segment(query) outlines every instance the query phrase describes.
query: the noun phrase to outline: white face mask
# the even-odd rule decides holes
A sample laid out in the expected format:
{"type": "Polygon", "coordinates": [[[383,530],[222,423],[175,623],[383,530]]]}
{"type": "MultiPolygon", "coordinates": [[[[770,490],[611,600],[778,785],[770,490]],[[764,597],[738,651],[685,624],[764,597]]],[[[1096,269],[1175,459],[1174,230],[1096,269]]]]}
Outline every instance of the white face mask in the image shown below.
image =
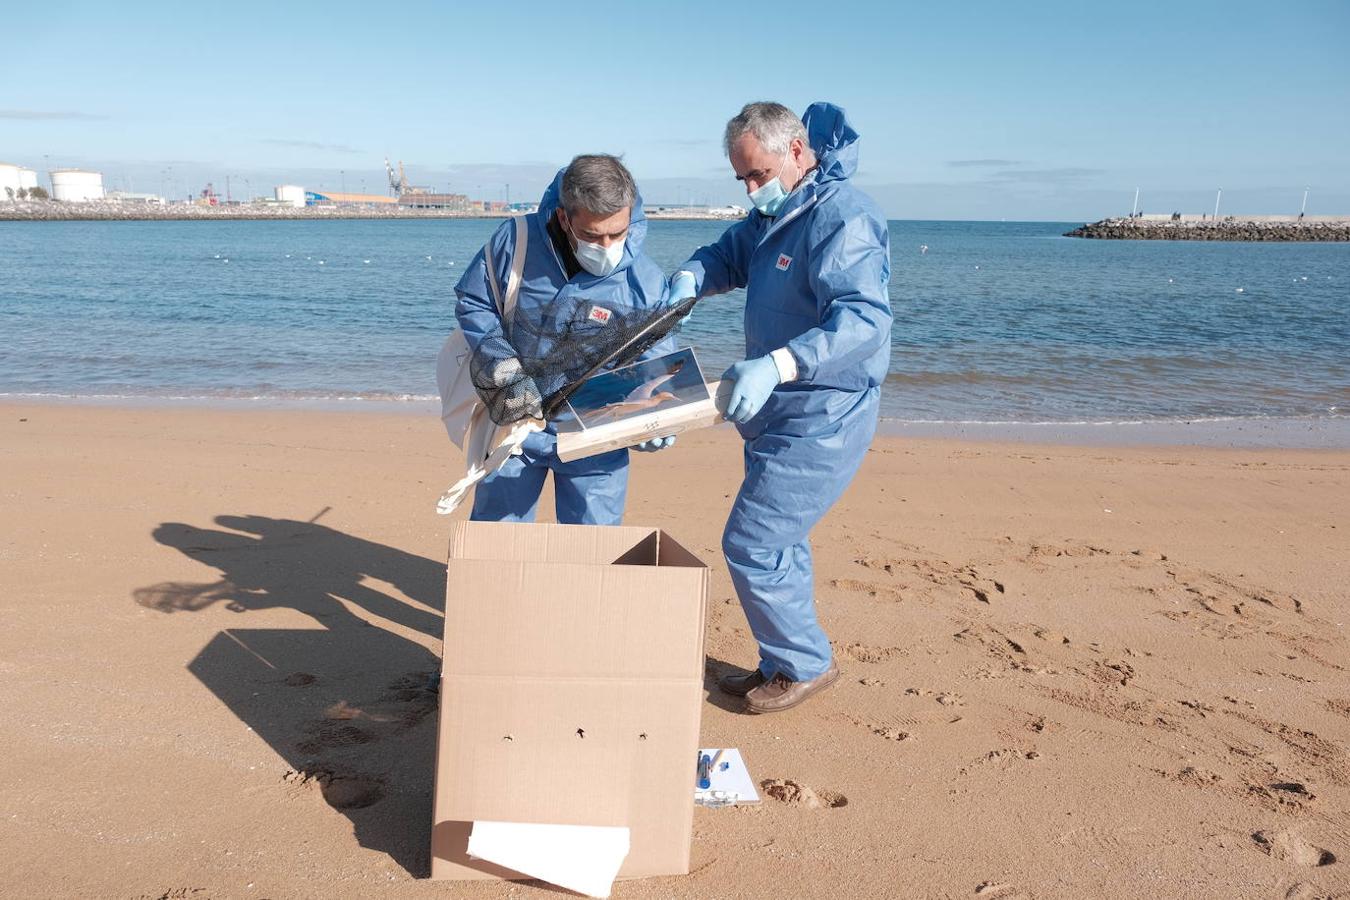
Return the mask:
{"type": "Polygon", "coordinates": [[[607,248],[601,245],[582,241],[573,230],[572,234],[577,243],[574,252],[578,262],[585,271],[597,277],[603,277],[613,272],[621,260],[626,241],[616,241],[607,248]]]}

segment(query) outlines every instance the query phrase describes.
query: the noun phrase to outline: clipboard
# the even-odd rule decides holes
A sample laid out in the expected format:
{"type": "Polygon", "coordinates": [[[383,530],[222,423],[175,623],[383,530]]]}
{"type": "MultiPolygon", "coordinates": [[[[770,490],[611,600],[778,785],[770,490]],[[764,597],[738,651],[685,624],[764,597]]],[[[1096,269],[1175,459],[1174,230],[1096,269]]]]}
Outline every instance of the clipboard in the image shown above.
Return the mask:
{"type": "Polygon", "coordinates": [[[716,759],[717,763],[709,773],[710,788],[701,791],[697,786],[697,759],[695,773],[694,803],[703,806],[716,807],[736,805],[759,804],[761,799],[742,756],[737,748],[708,748],[699,750],[699,759],[705,754],[716,759]],[[722,770],[722,764],[726,764],[726,769],[722,770]]]}

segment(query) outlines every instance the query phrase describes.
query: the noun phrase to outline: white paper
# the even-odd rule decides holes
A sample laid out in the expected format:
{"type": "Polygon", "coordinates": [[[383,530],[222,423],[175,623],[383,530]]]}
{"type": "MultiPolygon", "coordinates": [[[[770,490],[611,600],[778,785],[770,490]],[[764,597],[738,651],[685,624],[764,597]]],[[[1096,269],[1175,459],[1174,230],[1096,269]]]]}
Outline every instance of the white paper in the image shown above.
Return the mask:
{"type": "Polygon", "coordinates": [[[589,896],[609,898],[613,882],[630,848],[630,831],[628,827],[588,826],[475,821],[472,828],[467,849],[469,855],[589,896]]]}
{"type": "MultiPolygon", "coordinates": [[[[724,748],[717,766],[709,773],[710,789],[702,790],[697,789],[697,774],[695,774],[695,800],[729,801],[736,804],[759,803],[760,799],[742,756],[737,748],[724,748]],[[720,770],[723,763],[729,764],[725,771],[720,770]]],[[[700,757],[705,754],[715,758],[719,752],[717,748],[699,750],[700,757]]]]}

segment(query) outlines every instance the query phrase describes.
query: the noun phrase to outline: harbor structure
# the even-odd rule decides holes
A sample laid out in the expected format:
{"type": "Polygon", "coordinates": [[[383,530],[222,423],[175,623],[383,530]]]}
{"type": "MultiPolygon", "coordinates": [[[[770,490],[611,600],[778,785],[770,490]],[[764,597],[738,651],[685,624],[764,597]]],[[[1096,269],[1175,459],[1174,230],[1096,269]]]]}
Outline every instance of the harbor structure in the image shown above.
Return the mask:
{"type": "Polygon", "coordinates": [[[306,190],[304,205],[313,206],[372,206],[395,205],[398,201],[394,198],[381,195],[326,191],[322,190],[316,191],[306,190]]]}
{"type": "Polygon", "coordinates": [[[98,172],[80,169],[54,169],[49,173],[53,189],[53,199],[63,202],[83,202],[103,199],[105,195],[102,174],[98,172]]]}
{"type": "Polygon", "coordinates": [[[1126,218],[1110,218],[1086,224],[1064,234],[1068,237],[1123,240],[1176,240],[1265,242],[1310,241],[1350,242],[1350,216],[1228,215],[1220,219],[1204,214],[1198,216],[1176,213],[1169,215],[1136,215],[1126,218]]]}
{"type": "Polygon", "coordinates": [[[306,204],[306,191],[302,186],[287,184],[274,187],[274,195],[276,202],[298,208],[303,208],[306,204]]]}
{"type": "Polygon", "coordinates": [[[165,199],[157,194],[141,192],[122,191],[114,190],[106,193],[105,199],[115,202],[124,203],[159,204],[165,203],[165,199]]]}
{"type": "Polygon", "coordinates": [[[0,163],[0,201],[18,200],[25,196],[27,191],[38,186],[36,172],[32,170],[16,164],[6,163],[0,163]]]}

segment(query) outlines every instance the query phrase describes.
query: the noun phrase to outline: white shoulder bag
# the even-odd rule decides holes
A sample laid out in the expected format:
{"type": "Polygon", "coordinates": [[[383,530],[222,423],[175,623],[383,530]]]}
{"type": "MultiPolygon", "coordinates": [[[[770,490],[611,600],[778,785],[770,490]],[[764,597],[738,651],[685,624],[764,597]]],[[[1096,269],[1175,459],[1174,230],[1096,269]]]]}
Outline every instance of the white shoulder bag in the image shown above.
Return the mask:
{"type": "MultiPolygon", "coordinates": [[[[471,378],[470,350],[461,329],[457,328],[446,340],[438,356],[436,374],[441,403],[441,418],[451,440],[458,447],[465,450],[470,426],[475,417],[475,408],[482,409],[482,404],[471,378]]],[[[512,263],[504,296],[498,280],[490,243],[484,248],[488,281],[495,305],[502,320],[504,333],[509,339],[511,323],[516,306],[527,248],[528,236],[526,216],[515,217],[516,240],[512,263]]]]}

